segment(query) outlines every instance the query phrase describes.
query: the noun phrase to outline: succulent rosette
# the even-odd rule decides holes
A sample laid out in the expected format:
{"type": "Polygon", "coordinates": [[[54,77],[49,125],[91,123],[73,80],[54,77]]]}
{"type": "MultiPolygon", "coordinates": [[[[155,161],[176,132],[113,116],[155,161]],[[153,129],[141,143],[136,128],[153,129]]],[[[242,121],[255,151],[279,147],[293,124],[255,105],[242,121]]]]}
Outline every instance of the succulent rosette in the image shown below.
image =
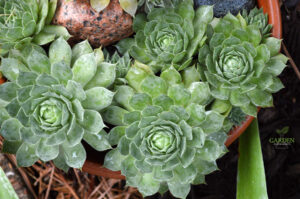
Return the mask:
{"type": "Polygon", "coordinates": [[[247,10],[243,10],[242,15],[245,19],[248,25],[256,25],[260,30],[263,37],[264,38],[266,38],[270,36],[271,35],[270,30],[272,29],[272,25],[268,23],[268,14],[264,14],[262,8],[258,9],[255,6],[248,14],[247,10]]]}
{"type": "Polygon", "coordinates": [[[105,122],[116,126],[109,133],[109,140],[111,145],[118,145],[106,154],[104,166],[114,171],[121,170],[122,174],[126,176],[127,184],[138,188],[141,193],[145,196],[151,195],[157,192],[163,193],[169,189],[174,196],[185,199],[190,190],[190,184],[199,184],[205,182],[204,176],[217,169],[216,160],[226,152],[224,142],[227,136],[222,131],[224,116],[215,111],[205,111],[205,105],[209,104],[211,100],[208,83],[199,82],[199,76],[192,75],[197,73],[195,67],[186,68],[181,75],[175,68],[171,67],[162,72],[160,76],[155,76],[150,67],[141,63],[135,62],[126,75],[127,85],[118,86],[114,100],[114,104],[105,109],[102,114],[105,122]]]}
{"type": "Polygon", "coordinates": [[[81,168],[86,158],[86,153],[81,141],[85,141],[95,149],[101,151],[111,148],[107,138],[107,134],[104,130],[105,125],[99,112],[111,104],[114,93],[105,88],[114,82],[115,74],[115,65],[103,61],[103,54],[100,48],[93,51],[87,40],[75,45],[72,49],[64,39],[60,37],[51,44],[49,50],[49,57],[41,47],[33,45],[24,46],[24,50],[10,50],[8,58],[2,58],[0,70],[9,81],[0,86],[0,123],[1,127],[0,133],[5,139],[3,148],[4,152],[16,153],[18,165],[25,167],[30,166],[38,160],[47,161],[53,160],[56,166],[66,170],[70,167],[81,168]]]}
{"type": "Polygon", "coordinates": [[[234,107],[240,107],[243,112],[249,115],[256,116],[258,106],[263,107],[268,107],[273,106],[273,101],[272,94],[278,91],[284,87],[279,78],[275,77],[281,73],[286,66],[287,58],[283,55],[279,53],[280,49],[281,40],[273,37],[269,37],[262,41],[262,36],[259,29],[256,25],[247,25],[245,19],[240,15],[234,16],[229,13],[224,18],[216,19],[212,22],[208,39],[205,45],[200,48],[198,57],[200,65],[199,69],[203,80],[209,82],[212,96],[220,100],[229,101],[234,107]]]}
{"type": "Polygon", "coordinates": [[[177,70],[181,70],[190,65],[192,61],[192,57],[196,52],[199,47],[203,44],[206,38],[205,33],[207,24],[213,19],[213,10],[212,6],[204,6],[199,8],[195,11],[193,7],[193,1],[188,0],[186,1],[182,1],[174,8],[155,8],[146,16],[143,14],[138,14],[134,20],[133,28],[136,33],[134,39],[125,39],[120,41],[117,46],[120,52],[123,53],[128,50],[130,55],[137,60],[152,67],[153,71],[157,72],[173,65],[177,70]]]}
{"type": "Polygon", "coordinates": [[[60,26],[50,25],[52,19],[55,13],[56,8],[57,4],[57,0],[0,0],[0,54],[6,54],[11,48],[16,47],[16,48],[20,47],[25,43],[33,42],[39,45],[43,45],[52,42],[56,38],[60,36],[64,36],[67,40],[70,36],[66,28],[60,26]]]}

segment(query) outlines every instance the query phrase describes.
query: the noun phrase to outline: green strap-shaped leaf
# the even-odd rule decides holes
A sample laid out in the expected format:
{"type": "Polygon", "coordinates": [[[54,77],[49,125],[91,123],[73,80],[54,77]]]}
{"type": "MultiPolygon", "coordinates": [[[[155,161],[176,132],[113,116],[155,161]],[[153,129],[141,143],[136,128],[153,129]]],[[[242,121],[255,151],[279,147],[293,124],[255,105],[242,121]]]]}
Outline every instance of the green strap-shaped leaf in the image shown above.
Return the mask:
{"type": "Polygon", "coordinates": [[[264,166],[259,135],[259,131],[257,119],[256,118],[240,138],[239,141],[239,159],[238,166],[237,187],[237,199],[268,199],[264,166]]]}
{"type": "Polygon", "coordinates": [[[12,185],[6,176],[6,175],[0,166],[0,198],[7,199],[18,199],[18,197],[12,185]]]}

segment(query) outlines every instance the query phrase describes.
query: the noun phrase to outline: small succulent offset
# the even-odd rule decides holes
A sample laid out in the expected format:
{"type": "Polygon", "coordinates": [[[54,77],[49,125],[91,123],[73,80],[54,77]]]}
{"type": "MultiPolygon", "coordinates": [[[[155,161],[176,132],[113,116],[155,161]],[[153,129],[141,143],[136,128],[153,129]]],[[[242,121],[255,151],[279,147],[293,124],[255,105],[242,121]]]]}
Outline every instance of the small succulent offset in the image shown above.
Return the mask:
{"type": "Polygon", "coordinates": [[[86,152],[80,141],[84,140],[99,152],[111,148],[107,138],[107,134],[104,130],[105,125],[99,112],[111,104],[114,93],[105,88],[114,82],[115,74],[115,65],[103,62],[104,58],[101,48],[93,50],[87,41],[74,45],[73,50],[61,36],[51,44],[49,50],[49,57],[41,47],[30,44],[26,46],[21,50],[10,50],[8,58],[2,58],[0,70],[9,81],[0,86],[0,133],[5,139],[3,148],[4,152],[16,153],[18,165],[25,167],[30,166],[38,160],[47,161],[53,160],[56,166],[65,170],[70,167],[81,168],[86,158],[86,152]]]}
{"type": "Polygon", "coordinates": [[[284,87],[279,78],[275,77],[281,73],[286,66],[287,58],[283,55],[279,53],[280,49],[281,40],[273,37],[269,37],[263,40],[259,28],[255,25],[248,25],[245,19],[239,13],[236,17],[229,13],[223,18],[213,20],[208,32],[208,39],[205,45],[200,48],[198,57],[200,65],[199,69],[203,80],[207,80],[210,85],[212,96],[220,100],[229,101],[233,106],[238,107],[245,113],[249,115],[256,116],[258,106],[263,107],[268,107],[273,106],[273,101],[272,94],[278,91],[284,87]]]}
{"type": "Polygon", "coordinates": [[[178,70],[182,70],[191,64],[193,57],[198,49],[205,41],[207,37],[205,33],[207,25],[213,18],[213,6],[204,6],[200,7],[195,11],[193,7],[193,1],[189,0],[182,1],[174,8],[155,8],[146,16],[143,14],[138,14],[134,20],[133,28],[136,33],[134,39],[125,39],[120,41],[117,45],[118,50],[122,53],[128,50],[130,55],[137,60],[152,67],[155,72],[162,70],[171,66],[172,65],[178,70]],[[129,49],[128,46],[132,46],[129,49]]]}
{"type": "MultiPolygon", "coordinates": [[[[129,14],[134,17],[138,7],[138,1],[136,0],[119,0],[120,5],[124,11],[128,13],[129,14]]],[[[108,6],[111,0],[90,0],[90,3],[93,9],[94,9],[98,12],[102,11],[103,10],[108,6]]]]}
{"type": "Polygon", "coordinates": [[[227,152],[224,143],[227,135],[221,131],[225,117],[215,111],[205,111],[205,105],[211,102],[208,83],[199,82],[199,76],[195,78],[196,71],[195,67],[186,68],[182,76],[173,66],[166,70],[159,76],[154,75],[150,67],[136,61],[126,75],[127,85],[118,86],[114,100],[114,104],[105,109],[102,114],[105,122],[117,126],[109,132],[109,140],[111,145],[117,145],[117,147],[108,152],[105,158],[104,166],[115,171],[121,170],[122,174],[126,176],[127,184],[138,188],[141,193],[145,196],[151,195],[157,192],[163,193],[169,189],[173,195],[179,198],[185,198],[190,190],[190,184],[199,184],[205,182],[204,176],[217,169],[215,160],[227,152]]]}
{"type": "Polygon", "coordinates": [[[175,7],[176,5],[180,0],[139,0],[138,2],[138,6],[144,6],[144,10],[147,14],[148,13],[155,8],[160,8],[158,7],[165,8],[175,7]]]}
{"type": "Polygon", "coordinates": [[[60,36],[62,36],[66,39],[69,39],[70,35],[65,27],[61,26],[50,25],[52,19],[55,13],[56,8],[57,4],[57,0],[8,0],[0,0],[0,55],[6,54],[11,48],[16,48],[20,47],[26,43],[33,42],[39,45],[43,45],[51,42],[60,36]]]}
{"type": "Polygon", "coordinates": [[[257,25],[260,30],[263,37],[264,38],[266,38],[270,36],[271,34],[270,32],[272,28],[272,25],[268,23],[268,14],[264,14],[262,8],[258,9],[255,7],[254,9],[250,10],[249,14],[247,11],[248,10],[243,10],[242,13],[242,15],[245,19],[248,25],[257,25]]]}

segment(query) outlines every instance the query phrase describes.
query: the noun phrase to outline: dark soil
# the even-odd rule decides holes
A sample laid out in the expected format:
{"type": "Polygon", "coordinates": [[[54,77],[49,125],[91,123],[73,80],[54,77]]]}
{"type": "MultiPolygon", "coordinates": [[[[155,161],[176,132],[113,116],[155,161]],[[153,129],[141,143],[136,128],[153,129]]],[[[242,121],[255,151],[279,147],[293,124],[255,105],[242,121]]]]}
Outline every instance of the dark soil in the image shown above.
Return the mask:
{"type": "MultiPolygon", "coordinates": [[[[260,128],[260,132],[264,162],[265,166],[267,185],[269,199],[300,199],[300,81],[297,77],[292,67],[289,65],[280,76],[280,78],[285,86],[280,92],[274,95],[274,107],[261,110],[258,116],[260,128]],[[269,138],[278,138],[279,136],[275,130],[280,130],[285,127],[289,127],[289,132],[283,136],[287,138],[294,138],[296,142],[289,146],[277,147],[269,142],[269,138]]],[[[229,151],[218,163],[220,170],[213,173],[206,177],[206,185],[193,186],[187,199],[232,199],[236,198],[236,185],[238,154],[238,140],[234,144],[229,147],[229,151]]],[[[282,6],[283,34],[284,41],[290,53],[300,70],[300,0],[286,0],[282,6]]],[[[150,198],[172,199],[173,198],[168,192],[162,197],[157,195],[150,198]]]]}

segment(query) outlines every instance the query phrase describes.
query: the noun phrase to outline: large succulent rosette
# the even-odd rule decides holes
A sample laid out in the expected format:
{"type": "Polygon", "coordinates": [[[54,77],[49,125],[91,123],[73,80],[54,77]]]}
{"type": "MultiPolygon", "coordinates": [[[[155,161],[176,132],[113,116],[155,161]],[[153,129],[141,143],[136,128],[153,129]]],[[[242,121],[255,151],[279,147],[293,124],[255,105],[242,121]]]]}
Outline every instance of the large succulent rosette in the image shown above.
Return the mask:
{"type": "Polygon", "coordinates": [[[32,45],[24,46],[24,50],[10,50],[8,58],[3,58],[0,69],[3,74],[9,81],[0,86],[0,134],[5,138],[3,149],[4,152],[16,153],[17,161],[18,165],[25,167],[30,166],[40,159],[44,161],[54,160],[56,166],[65,170],[69,167],[81,168],[86,158],[86,153],[81,141],[84,140],[97,150],[101,151],[111,148],[107,138],[107,134],[104,130],[105,125],[99,112],[111,104],[114,93],[105,88],[113,83],[115,76],[115,65],[103,62],[103,55],[100,48],[93,51],[87,40],[76,45],[72,49],[64,39],[60,38],[51,44],[49,51],[49,58],[43,49],[37,46],[32,45]]]}
{"type": "Polygon", "coordinates": [[[20,47],[25,44],[31,42],[31,41],[39,45],[43,45],[52,42],[56,38],[60,36],[64,36],[67,40],[70,36],[66,28],[59,26],[50,25],[52,19],[55,13],[56,8],[57,4],[57,0],[0,0],[0,54],[6,54],[11,48],[16,47],[20,47]]]}
{"type": "Polygon", "coordinates": [[[128,50],[130,55],[137,60],[152,67],[152,69],[156,72],[172,65],[178,70],[181,70],[189,66],[192,60],[192,56],[196,53],[197,49],[203,44],[206,38],[205,33],[207,24],[213,19],[213,8],[210,6],[204,6],[199,8],[195,11],[193,7],[193,1],[188,0],[186,1],[182,1],[174,8],[155,8],[146,16],[143,14],[138,14],[134,20],[133,28],[136,33],[134,39],[125,39],[120,41],[117,46],[120,52],[123,53],[128,50]]]}
{"type": "Polygon", "coordinates": [[[118,86],[114,100],[114,104],[105,109],[102,115],[105,122],[117,126],[109,131],[109,142],[118,147],[108,152],[105,158],[104,166],[115,171],[120,170],[126,178],[128,185],[136,187],[145,196],[151,195],[157,192],[163,193],[169,189],[174,196],[185,199],[190,190],[190,184],[199,184],[205,182],[204,176],[217,169],[215,160],[225,153],[224,142],[227,136],[222,131],[224,117],[217,112],[205,110],[205,105],[211,101],[208,84],[203,82],[198,82],[199,78],[191,74],[198,74],[194,67],[188,68],[181,74],[172,67],[166,70],[160,76],[155,76],[149,66],[136,62],[130,69],[126,77],[128,85],[118,86]],[[189,80],[186,84],[182,82],[185,78],[189,80]]]}
{"type": "Polygon", "coordinates": [[[229,101],[233,106],[241,108],[243,112],[249,115],[256,116],[258,106],[263,107],[268,107],[273,106],[273,101],[272,94],[278,91],[284,87],[278,76],[286,66],[287,58],[283,55],[279,53],[281,40],[273,37],[269,37],[262,41],[262,35],[257,25],[248,25],[245,20],[240,14],[235,17],[229,13],[224,18],[216,19],[212,22],[208,32],[208,39],[205,45],[199,51],[198,57],[201,71],[202,79],[207,80],[210,85],[212,96],[220,100],[229,101]]]}

